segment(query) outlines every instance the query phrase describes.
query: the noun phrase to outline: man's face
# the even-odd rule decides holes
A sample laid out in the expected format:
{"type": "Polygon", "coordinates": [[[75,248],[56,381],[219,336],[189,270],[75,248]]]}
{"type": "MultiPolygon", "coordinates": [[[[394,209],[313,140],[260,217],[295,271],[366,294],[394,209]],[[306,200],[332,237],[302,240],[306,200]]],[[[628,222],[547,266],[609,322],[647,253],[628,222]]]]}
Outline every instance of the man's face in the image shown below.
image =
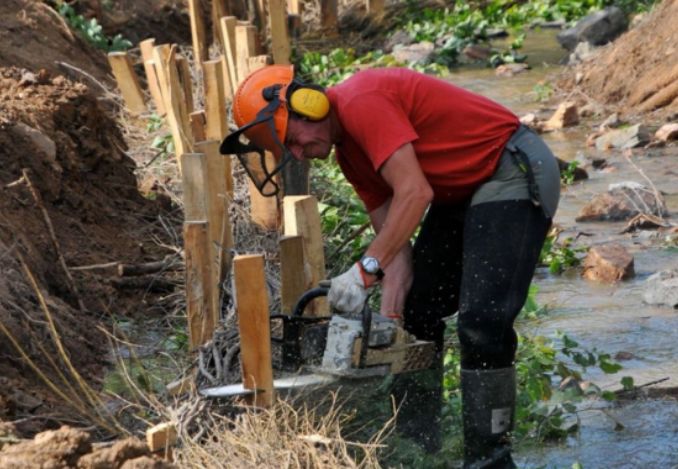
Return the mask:
{"type": "Polygon", "coordinates": [[[325,159],[329,156],[332,146],[330,135],[330,131],[329,118],[318,122],[312,122],[290,116],[288,123],[285,144],[297,160],[312,159],[325,159]]]}

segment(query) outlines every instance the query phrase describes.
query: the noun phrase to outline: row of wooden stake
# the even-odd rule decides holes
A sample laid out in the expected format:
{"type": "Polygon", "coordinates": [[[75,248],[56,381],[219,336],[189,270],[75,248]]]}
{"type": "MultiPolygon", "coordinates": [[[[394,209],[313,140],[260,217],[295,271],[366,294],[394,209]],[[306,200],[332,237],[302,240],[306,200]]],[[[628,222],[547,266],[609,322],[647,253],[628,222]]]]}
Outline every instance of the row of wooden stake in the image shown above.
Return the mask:
{"type": "MultiPolygon", "coordinates": [[[[233,266],[233,287],[239,320],[243,381],[248,388],[269,391],[257,394],[256,404],[269,405],[273,397],[268,304],[263,255],[236,255],[231,264],[232,233],[228,210],[234,192],[230,158],[219,154],[219,143],[227,134],[227,104],[238,84],[253,70],[271,62],[269,56],[258,54],[257,28],[234,17],[219,17],[216,23],[223,54],[208,61],[204,27],[198,0],[189,0],[195,67],[201,69],[192,71],[187,59],[178,54],[175,45],[155,45],[154,39],[146,39],[139,44],[148,90],[158,114],[164,115],[172,136],[182,179],[184,210],[184,241],[188,327],[191,348],[195,349],[211,339],[219,321],[221,285],[233,266]],[[193,75],[202,75],[204,109],[194,110],[193,75]]],[[[285,196],[280,207],[276,198],[264,198],[250,183],[251,213],[253,221],[268,229],[282,228],[284,235],[280,241],[281,285],[282,312],[290,313],[302,293],[325,278],[325,263],[317,200],[311,196],[285,196]]],[[[125,52],[109,53],[109,61],[127,107],[133,115],[147,112],[144,95],[130,57],[125,52]]],[[[268,0],[268,15],[273,63],[288,63],[290,51],[284,0],[268,0]]],[[[326,314],[327,302],[315,300],[306,314],[326,314]]],[[[220,12],[214,1],[212,15],[220,12]]]]}

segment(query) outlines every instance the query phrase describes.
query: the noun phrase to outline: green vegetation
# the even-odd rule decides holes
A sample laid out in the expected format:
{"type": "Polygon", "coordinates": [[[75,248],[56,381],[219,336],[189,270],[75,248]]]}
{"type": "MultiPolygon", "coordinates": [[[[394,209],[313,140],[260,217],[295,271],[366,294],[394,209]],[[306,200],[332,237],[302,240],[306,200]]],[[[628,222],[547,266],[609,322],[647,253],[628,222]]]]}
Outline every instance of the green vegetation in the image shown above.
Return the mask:
{"type": "Polygon", "coordinates": [[[87,19],[84,16],[77,14],[73,7],[66,3],[60,3],[58,7],[59,13],[64,17],[71,27],[77,31],[86,40],[97,48],[107,52],[124,51],[131,47],[132,43],[118,34],[111,38],[105,35],[101,26],[95,18],[87,19]]]}
{"type": "Polygon", "coordinates": [[[558,241],[559,233],[553,230],[547,237],[541,251],[539,261],[540,265],[548,266],[550,272],[554,274],[559,274],[570,268],[580,265],[581,261],[578,255],[586,250],[583,248],[572,248],[573,239],[569,237],[562,241],[558,241]]]}
{"type": "Polygon", "coordinates": [[[562,184],[566,185],[570,185],[574,183],[576,171],[579,166],[579,161],[574,160],[569,162],[566,168],[562,171],[560,176],[562,184]]]}

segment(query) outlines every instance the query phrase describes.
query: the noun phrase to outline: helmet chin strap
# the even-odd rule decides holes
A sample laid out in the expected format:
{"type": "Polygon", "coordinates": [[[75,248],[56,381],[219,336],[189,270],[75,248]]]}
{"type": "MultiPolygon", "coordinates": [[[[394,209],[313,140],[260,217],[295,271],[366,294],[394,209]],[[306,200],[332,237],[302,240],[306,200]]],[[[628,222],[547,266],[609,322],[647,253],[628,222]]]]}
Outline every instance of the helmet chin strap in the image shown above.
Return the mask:
{"type": "Polygon", "coordinates": [[[254,120],[238,129],[223,140],[220,146],[220,153],[225,155],[230,154],[235,154],[245,169],[248,176],[262,196],[269,197],[277,196],[280,191],[279,186],[275,180],[275,176],[293,159],[292,152],[279,140],[274,123],[274,113],[282,103],[276,91],[267,106],[260,111],[254,120]],[[245,144],[240,141],[240,136],[248,129],[261,124],[267,125],[275,143],[282,151],[282,156],[277,166],[270,172],[266,163],[265,150],[250,142],[245,144]],[[259,157],[259,165],[265,178],[260,183],[247,164],[246,153],[257,153],[259,157]],[[271,191],[267,190],[267,186],[273,187],[271,191]]]}

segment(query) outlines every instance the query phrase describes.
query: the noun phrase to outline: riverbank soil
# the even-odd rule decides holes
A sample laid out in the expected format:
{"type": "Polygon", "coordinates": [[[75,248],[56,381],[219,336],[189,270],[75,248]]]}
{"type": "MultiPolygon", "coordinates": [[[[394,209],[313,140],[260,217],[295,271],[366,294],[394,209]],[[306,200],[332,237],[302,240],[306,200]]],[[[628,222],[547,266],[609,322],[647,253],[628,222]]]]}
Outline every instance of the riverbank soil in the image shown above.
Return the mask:
{"type": "Polygon", "coordinates": [[[602,48],[598,54],[581,64],[574,66],[561,85],[568,89],[579,88],[588,98],[616,108],[626,116],[644,115],[649,119],[663,120],[678,115],[678,42],[676,36],[676,26],[678,22],[678,0],[665,0],[656,6],[652,12],[644,15],[636,26],[612,43],[602,48]]]}
{"type": "Polygon", "coordinates": [[[55,427],[64,421],[78,422],[73,413],[46,383],[46,379],[56,383],[56,390],[63,390],[73,380],[70,365],[95,388],[107,365],[108,341],[98,328],[110,323],[111,318],[152,314],[158,294],[146,289],[124,289],[115,283],[114,269],[76,270],[72,267],[115,262],[134,263],[161,259],[167,252],[150,239],[169,240],[156,221],[164,212],[158,203],[140,196],[134,171],[136,164],[127,154],[124,132],[113,113],[118,105],[100,86],[111,83],[106,57],[72,33],[58,15],[42,3],[24,0],[8,0],[0,5],[0,219],[0,421],[13,421],[13,433],[27,437],[42,429],[55,427]],[[66,62],[73,68],[65,70],[54,62],[66,62]],[[76,68],[79,72],[62,74],[76,68]]]}

